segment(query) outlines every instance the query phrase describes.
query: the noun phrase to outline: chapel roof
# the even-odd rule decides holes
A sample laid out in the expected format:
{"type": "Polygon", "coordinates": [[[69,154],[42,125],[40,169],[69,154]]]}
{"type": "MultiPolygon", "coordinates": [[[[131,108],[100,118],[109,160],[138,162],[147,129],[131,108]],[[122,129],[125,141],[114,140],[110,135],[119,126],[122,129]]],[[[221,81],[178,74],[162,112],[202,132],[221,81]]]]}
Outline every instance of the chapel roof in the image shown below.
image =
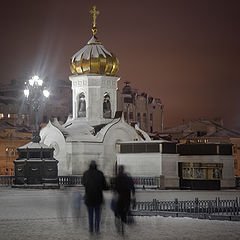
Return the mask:
{"type": "Polygon", "coordinates": [[[115,76],[119,68],[119,62],[116,56],[112,53],[107,50],[97,38],[96,34],[97,32],[96,22],[96,18],[99,13],[100,12],[96,10],[96,6],[94,6],[90,13],[93,14],[93,24],[92,31],[93,35],[86,45],[73,55],[70,62],[70,68],[72,73],[77,75],[86,74],[98,74],[102,75],[115,76]]]}

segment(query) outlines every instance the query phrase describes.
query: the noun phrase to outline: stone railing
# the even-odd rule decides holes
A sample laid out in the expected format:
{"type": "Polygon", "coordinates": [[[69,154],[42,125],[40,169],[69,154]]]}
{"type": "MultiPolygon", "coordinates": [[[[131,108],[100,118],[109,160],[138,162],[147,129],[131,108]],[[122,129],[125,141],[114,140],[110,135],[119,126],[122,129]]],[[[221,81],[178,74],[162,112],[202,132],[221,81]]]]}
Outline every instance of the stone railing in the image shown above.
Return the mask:
{"type": "Polygon", "coordinates": [[[82,184],[82,176],[78,175],[80,176],[60,176],[58,177],[59,181],[59,184],[65,186],[81,186],[82,184]]]}
{"type": "Polygon", "coordinates": [[[136,188],[148,189],[152,189],[156,188],[155,189],[159,187],[159,179],[156,177],[132,177],[134,182],[134,184],[136,188]]]}
{"type": "Polygon", "coordinates": [[[16,176],[10,175],[0,175],[0,186],[9,186],[13,185],[13,184],[15,177],[16,176]]]}
{"type": "MultiPolygon", "coordinates": [[[[147,189],[154,188],[158,188],[158,178],[152,177],[133,177],[133,180],[136,188],[147,189]]],[[[74,186],[76,185],[81,186],[82,184],[82,176],[78,175],[79,176],[59,176],[59,184],[65,186],[74,186]]]]}
{"type": "MultiPolygon", "coordinates": [[[[139,189],[155,189],[160,188],[160,177],[132,177],[136,188],[139,189]]],[[[65,186],[81,186],[82,184],[82,176],[80,175],[77,175],[73,176],[60,176],[58,177],[59,181],[59,184],[65,186]]],[[[15,177],[16,176],[6,175],[0,175],[0,186],[9,186],[13,184],[15,177]]],[[[236,189],[240,189],[240,177],[236,177],[236,189]]]]}

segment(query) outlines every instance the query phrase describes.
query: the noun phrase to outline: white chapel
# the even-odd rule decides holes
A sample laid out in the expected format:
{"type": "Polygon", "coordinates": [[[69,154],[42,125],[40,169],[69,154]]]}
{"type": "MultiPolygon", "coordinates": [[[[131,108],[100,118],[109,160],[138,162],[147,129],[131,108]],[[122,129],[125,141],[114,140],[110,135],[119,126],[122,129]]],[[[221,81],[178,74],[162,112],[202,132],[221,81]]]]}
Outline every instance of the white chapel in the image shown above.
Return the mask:
{"type": "Polygon", "coordinates": [[[158,188],[216,189],[234,187],[234,161],[231,144],[208,143],[204,144],[193,143],[179,144],[172,142],[161,140],[152,142],[147,133],[140,129],[137,125],[134,127],[125,122],[124,118],[117,110],[117,85],[120,78],[116,75],[119,67],[119,62],[115,55],[107,50],[97,38],[96,18],[99,13],[94,6],[90,13],[93,14],[93,24],[92,31],[93,35],[86,45],[72,57],[70,67],[72,74],[69,79],[72,83],[72,105],[73,113],[64,124],[60,124],[56,119],[45,126],[40,132],[41,142],[54,148],[54,157],[59,161],[58,168],[58,173],[60,176],[67,175],[82,175],[84,171],[88,168],[90,161],[94,160],[98,163],[99,169],[103,171],[106,177],[114,176],[117,164],[124,164],[132,176],[139,177],[151,177],[157,179],[158,188]]]}
{"type": "Polygon", "coordinates": [[[126,123],[123,116],[117,114],[117,92],[119,77],[116,75],[119,68],[119,61],[115,55],[107,50],[97,38],[96,18],[99,13],[94,6],[90,12],[93,16],[93,24],[92,31],[93,35],[85,46],[72,56],[71,61],[70,68],[73,75],[69,76],[69,79],[72,83],[72,98],[73,114],[62,126],[56,119],[45,126],[40,132],[41,140],[46,145],[54,147],[55,158],[60,161],[58,165],[59,171],[59,175],[81,175],[88,167],[90,161],[95,159],[100,168],[106,176],[112,176],[115,171],[117,159],[116,155],[118,143],[129,141],[141,141],[150,140],[149,136],[143,131],[136,126],[135,128],[126,123]]]}

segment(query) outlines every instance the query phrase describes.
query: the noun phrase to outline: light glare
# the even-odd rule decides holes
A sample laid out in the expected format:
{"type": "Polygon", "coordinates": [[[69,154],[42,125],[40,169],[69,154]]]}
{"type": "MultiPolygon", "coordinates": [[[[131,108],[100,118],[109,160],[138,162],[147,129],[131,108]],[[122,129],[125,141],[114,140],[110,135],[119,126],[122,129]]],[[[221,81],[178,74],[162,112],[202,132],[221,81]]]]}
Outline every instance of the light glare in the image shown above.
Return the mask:
{"type": "Polygon", "coordinates": [[[32,77],[33,80],[37,82],[39,80],[39,76],[36,75],[32,77]]]}
{"type": "Polygon", "coordinates": [[[32,77],[29,81],[29,83],[32,87],[34,85],[34,81],[32,77]]]}
{"type": "Polygon", "coordinates": [[[43,82],[43,80],[42,79],[38,79],[37,82],[39,86],[42,86],[43,82]]]}
{"type": "Polygon", "coordinates": [[[48,90],[43,90],[43,94],[47,99],[49,97],[50,93],[48,90]]]}
{"type": "Polygon", "coordinates": [[[29,95],[29,89],[25,89],[24,92],[24,94],[27,98],[29,95]]]}

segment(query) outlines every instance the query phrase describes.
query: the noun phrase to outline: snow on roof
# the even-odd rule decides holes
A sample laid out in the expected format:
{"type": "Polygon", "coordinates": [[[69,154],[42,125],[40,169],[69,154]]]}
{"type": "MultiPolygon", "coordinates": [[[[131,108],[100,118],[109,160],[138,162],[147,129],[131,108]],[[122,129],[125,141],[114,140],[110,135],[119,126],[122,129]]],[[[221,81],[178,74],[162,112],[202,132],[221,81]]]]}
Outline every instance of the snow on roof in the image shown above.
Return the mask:
{"type": "Polygon", "coordinates": [[[19,149],[27,149],[25,148],[34,149],[38,149],[45,148],[49,149],[50,148],[51,150],[51,147],[48,146],[43,143],[40,143],[30,142],[28,143],[23,146],[19,147],[19,149]]]}
{"type": "Polygon", "coordinates": [[[185,134],[181,137],[184,138],[188,139],[195,138],[200,138],[213,137],[211,138],[218,137],[235,137],[240,138],[240,132],[238,132],[238,131],[226,128],[219,124],[213,121],[207,120],[196,120],[194,121],[190,121],[190,122],[173,128],[167,129],[163,132],[166,133],[173,134],[180,133],[185,134]],[[213,126],[215,130],[214,132],[208,132],[204,133],[204,131],[202,131],[200,137],[199,134],[199,130],[195,126],[192,130],[192,127],[190,127],[195,125],[193,124],[202,124],[208,126],[213,126]]]}
{"type": "Polygon", "coordinates": [[[107,50],[104,47],[101,43],[97,41],[97,40],[94,35],[88,42],[89,43],[72,56],[72,61],[80,61],[81,59],[85,59],[89,60],[91,56],[92,57],[97,58],[101,55],[105,57],[106,59],[107,55],[112,56],[112,54],[107,50]]]}
{"type": "Polygon", "coordinates": [[[152,144],[150,143],[155,143],[156,145],[156,143],[160,144],[164,142],[170,142],[166,140],[147,140],[145,141],[127,141],[117,143],[119,144],[137,144],[148,143],[152,144]]]}

